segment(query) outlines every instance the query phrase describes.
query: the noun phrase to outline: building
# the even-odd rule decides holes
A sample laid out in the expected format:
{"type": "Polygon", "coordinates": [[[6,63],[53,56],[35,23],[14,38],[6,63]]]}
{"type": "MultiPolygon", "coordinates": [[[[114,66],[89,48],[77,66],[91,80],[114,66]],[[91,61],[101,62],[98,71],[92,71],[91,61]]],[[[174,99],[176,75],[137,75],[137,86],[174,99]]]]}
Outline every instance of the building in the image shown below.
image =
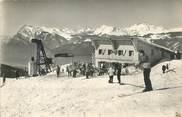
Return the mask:
{"type": "Polygon", "coordinates": [[[19,76],[27,76],[27,72],[25,68],[22,68],[8,65],[4,64],[0,64],[0,77],[4,77],[5,76],[7,78],[15,78],[17,76],[16,71],[18,71],[19,76]]]}
{"type": "Polygon", "coordinates": [[[95,49],[94,56],[94,60],[96,67],[98,67],[103,63],[120,63],[131,64],[135,65],[139,63],[139,50],[144,50],[144,51],[149,57],[150,61],[153,65],[160,61],[162,59],[173,59],[174,55],[174,52],[171,50],[165,47],[155,44],[151,42],[148,42],[141,38],[137,37],[133,37],[117,36],[112,36],[110,37],[98,37],[97,39],[93,39],[92,41],[92,45],[93,45],[95,49]]]}

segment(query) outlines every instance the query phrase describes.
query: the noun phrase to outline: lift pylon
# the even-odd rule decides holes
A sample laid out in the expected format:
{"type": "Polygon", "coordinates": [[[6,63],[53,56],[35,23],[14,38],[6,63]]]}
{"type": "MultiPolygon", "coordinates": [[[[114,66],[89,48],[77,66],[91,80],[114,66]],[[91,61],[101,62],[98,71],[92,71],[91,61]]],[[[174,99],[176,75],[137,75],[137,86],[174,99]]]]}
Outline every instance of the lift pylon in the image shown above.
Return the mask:
{"type": "Polygon", "coordinates": [[[46,53],[44,49],[44,47],[41,40],[37,39],[32,39],[31,42],[36,44],[37,46],[36,59],[37,71],[39,75],[43,75],[48,73],[51,72],[51,68],[50,66],[52,63],[52,58],[48,58],[46,55],[46,53]]]}

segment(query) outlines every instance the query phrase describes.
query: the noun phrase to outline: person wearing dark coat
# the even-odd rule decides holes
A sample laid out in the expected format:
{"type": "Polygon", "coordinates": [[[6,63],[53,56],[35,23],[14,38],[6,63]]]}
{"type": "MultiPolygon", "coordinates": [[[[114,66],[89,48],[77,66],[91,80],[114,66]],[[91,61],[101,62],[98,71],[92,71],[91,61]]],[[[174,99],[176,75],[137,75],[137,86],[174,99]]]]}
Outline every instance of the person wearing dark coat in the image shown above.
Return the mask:
{"type": "Polygon", "coordinates": [[[150,78],[151,67],[148,56],[147,56],[143,50],[141,50],[140,53],[140,65],[142,65],[143,73],[144,78],[145,88],[143,91],[144,92],[153,90],[150,78]]]}
{"type": "Polygon", "coordinates": [[[120,78],[121,74],[121,67],[120,64],[117,68],[117,74],[116,72],[117,76],[117,78],[119,85],[121,82],[120,78]]]}
{"type": "Polygon", "coordinates": [[[169,66],[170,65],[166,64],[166,70],[169,70],[169,66]]]}
{"type": "Polygon", "coordinates": [[[6,73],[3,73],[3,85],[5,85],[6,81],[6,73]]]}
{"type": "Polygon", "coordinates": [[[19,76],[19,71],[17,70],[15,71],[16,79],[17,80],[18,80],[20,75],[19,76]]]}
{"type": "Polygon", "coordinates": [[[67,65],[66,70],[68,73],[68,77],[72,76],[71,69],[69,65],[68,67],[67,65]]]}
{"type": "Polygon", "coordinates": [[[83,75],[86,75],[86,67],[85,62],[82,67],[83,73],[83,75]]]}
{"type": "Polygon", "coordinates": [[[56,74],[57,72],[57,77],[61,76],[60,75],[60,69],[59,65],[57,65],[56,74]]]}
{"type": "Polygon", "coordinates": [[[87,63],[85,72],[86,78],[87,80],[91,74],[90,73],[91,70],[90,69],[89,63],[88,65],[87,63]]]}
{"type": "Polygon", "coordinates": [[[162,67],[163,74],[164,74],[167,68],[164,64],[162,67]]]}
{"type": "Polygon", "coordinates": [[[73,77],[76,78],[77,73],[77,69],[75,69],[77,68],[73,69],[73,77]]]}

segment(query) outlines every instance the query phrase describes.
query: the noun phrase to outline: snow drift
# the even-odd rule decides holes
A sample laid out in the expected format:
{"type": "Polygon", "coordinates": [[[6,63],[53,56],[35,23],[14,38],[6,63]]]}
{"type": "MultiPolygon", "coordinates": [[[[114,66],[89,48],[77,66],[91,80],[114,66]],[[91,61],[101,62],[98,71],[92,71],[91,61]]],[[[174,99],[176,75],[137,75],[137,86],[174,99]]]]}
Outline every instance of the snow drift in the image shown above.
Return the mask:
{"type": "Polygon", "coordinates": [[[39,116],[50,117],[48,116],[57,117],[78,117],[116,117],[120,116],[131,117],[140,117],[145,115],[145,117],[174,117],[182,113],[182,93],[181,95],[182,87],[182,60],[175,60],[161,63],[152,68],[151,77],[152,82],[154,91],[143,93],[139,93],[144,89],[143,78],[142,73],[136,74],[135,75],[121,76],[121,80],[125,85],[118,85],[115,77],[115,83],[111,84],[108,84],[108,76],[96,77],[89,79],[85,79],[85,77],[75,78],[69,78],[63,73],[61,77],[57,78],[55,74],[50,74],[47,76],[43,76],[31,78],[23,78],[19,80],[12,79],[8,79],[6,85],[0,88],[1,96],[1,108],[0,112],[2,117],[10,117],[27,116],[25,117],[39,116]],[[162,74],[161,70],[161,66],[170,62],[169,70],[166,74],[162,74]]]}

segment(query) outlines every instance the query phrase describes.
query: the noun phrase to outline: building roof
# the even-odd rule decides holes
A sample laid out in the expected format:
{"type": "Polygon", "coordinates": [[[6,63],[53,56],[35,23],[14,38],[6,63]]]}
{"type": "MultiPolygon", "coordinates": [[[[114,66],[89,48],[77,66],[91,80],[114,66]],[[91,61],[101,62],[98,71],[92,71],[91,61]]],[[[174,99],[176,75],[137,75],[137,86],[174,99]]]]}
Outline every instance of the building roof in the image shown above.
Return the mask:
{"type": "Polygon", "coordinates": [[[160,48],[167,51],[174,53],[174,51],[168,48],[158,44],[151,42],[147,41],[146,39],[142,37],[130,36],[117,36],[111,35],[113,36],[106,36],[100,37],[102,36],[97,36],[97,38],[95,37],[91,40],[95,41],[99,40],[97,41],[106,40],[112,40],[110,41],[115,40],[127,40],[138,39],[143,42],[155,47],[160,48]]]}
{"type": "Polygon", "coordinates": [[[145,39],[146,38],[144,38],[140,37],[136,39],[139,39],[144,42],[148,44],[156,47],[159,48],[163,49],[170,52],[174,53],[174,51],[168,48],[158,44],[154,43],[150,41],[150,42],[145,39]]]}

